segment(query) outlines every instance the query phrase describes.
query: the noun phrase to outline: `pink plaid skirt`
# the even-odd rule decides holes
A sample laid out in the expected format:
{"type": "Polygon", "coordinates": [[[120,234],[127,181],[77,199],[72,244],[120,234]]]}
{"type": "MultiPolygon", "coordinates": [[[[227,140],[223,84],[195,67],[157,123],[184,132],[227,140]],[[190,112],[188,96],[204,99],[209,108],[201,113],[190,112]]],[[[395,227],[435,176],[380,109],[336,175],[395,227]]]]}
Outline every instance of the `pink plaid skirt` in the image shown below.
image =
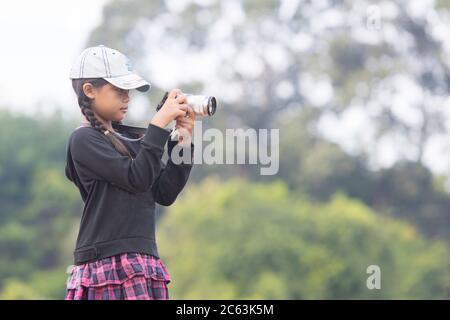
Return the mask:
{"type": "Polygon", "coordinates": [[[167,284],[172,280],[162,260],[152,255],[137,253],[123,253],[117,255],[105,258],[92,262],[80,265],[72,265],[70,268],[65,300],[165,300],[169,299],[167,284]]]}

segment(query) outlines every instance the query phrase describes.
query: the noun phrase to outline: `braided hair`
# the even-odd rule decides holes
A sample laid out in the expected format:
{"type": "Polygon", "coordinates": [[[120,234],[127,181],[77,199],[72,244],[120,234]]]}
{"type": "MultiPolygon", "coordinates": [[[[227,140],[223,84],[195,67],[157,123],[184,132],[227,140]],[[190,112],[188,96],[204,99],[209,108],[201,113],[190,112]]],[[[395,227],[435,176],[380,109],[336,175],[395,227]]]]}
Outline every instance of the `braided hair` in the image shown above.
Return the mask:
{"type": "MultiPolygon", "coordinates": [[[[76,94],[78,99],[78,103],[82,113],[89,122],[92,127],[106,136],[111,142],[115,148],[120,154],[133,158],[127,147],[124,145],[116,135],[110,132],[100,120],[98,120],[93,111],[91,104],[91,99],[85,95],[83,88],[84,83],[89,83],[98,88],[108,84],[108,82],[101,78],[83,78],[81,79],[72,79],[72,86],[76,94]]],[[[121,124],[121,120],[113,123],[117,123],[121,124]]]]}

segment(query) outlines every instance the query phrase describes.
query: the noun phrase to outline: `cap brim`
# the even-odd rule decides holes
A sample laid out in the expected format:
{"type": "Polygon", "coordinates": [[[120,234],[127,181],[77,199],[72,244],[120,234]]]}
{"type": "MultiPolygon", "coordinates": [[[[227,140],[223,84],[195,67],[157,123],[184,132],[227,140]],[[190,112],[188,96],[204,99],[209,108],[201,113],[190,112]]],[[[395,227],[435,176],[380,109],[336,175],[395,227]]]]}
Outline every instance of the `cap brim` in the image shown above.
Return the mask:
{"type": "Polygon", "coordinates": [[[150,83],[149,83],[144,79],[136,73],[132,73],[132,74],[121,76],[110,78],[102,78],[104,79],[115,86],[116,86],[122,89],[127,90],[135,89],[141,92],[145,92],[149,90],[151,87],[150,83]]]}

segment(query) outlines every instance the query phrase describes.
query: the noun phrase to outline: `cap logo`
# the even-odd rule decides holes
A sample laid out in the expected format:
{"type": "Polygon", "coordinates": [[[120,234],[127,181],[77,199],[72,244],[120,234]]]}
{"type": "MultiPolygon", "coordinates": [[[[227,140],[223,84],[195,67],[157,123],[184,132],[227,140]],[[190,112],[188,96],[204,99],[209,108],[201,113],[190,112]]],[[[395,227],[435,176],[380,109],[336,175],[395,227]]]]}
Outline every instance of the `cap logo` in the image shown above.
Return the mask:
{"type": "Polygon", "coordinates": [[[128,71],[133,71],[133,67],[130,59],[128,58],[127,57],[126,65],[128,69],[128,71]]]}

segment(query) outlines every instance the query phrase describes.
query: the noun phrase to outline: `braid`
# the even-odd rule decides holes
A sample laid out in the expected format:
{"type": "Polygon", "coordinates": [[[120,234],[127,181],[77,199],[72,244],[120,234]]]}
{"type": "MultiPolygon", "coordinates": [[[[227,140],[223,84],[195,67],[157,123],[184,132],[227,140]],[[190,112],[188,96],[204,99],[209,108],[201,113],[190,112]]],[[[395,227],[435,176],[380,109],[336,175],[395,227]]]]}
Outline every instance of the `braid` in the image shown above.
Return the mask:
{"type": "Polygon", "coordinates": [[[90,122],[91,126],[102,133],[107,134],[109,133],[108,129],[104,126],[104,124],[97,119],[94,113],[91,108],[91,104],[89,98],[78,97],[78,102],[82,113],[89,122],[90,122]]]}
{"type": "MultiPolygon", "coordinates": [[[[76,93],[78,97],[78,103],[82,113],[89,122],[91,126],[98,131],[104,134],[111,142],[118,152],[129,157],[129,158],[133,159],[133,158],[127,147],[113,134],[109,131],[101,121],[99,121],[92,110],[91,101],[84,93],[82,87],[84,83],[89,81],[78,81],[74,80],[73,86],[76,93]]],[[[115,123],[122,123],[119,121],[115,123]]],[[[84,78],[79,80],[85,80],[84,78]]]]}

